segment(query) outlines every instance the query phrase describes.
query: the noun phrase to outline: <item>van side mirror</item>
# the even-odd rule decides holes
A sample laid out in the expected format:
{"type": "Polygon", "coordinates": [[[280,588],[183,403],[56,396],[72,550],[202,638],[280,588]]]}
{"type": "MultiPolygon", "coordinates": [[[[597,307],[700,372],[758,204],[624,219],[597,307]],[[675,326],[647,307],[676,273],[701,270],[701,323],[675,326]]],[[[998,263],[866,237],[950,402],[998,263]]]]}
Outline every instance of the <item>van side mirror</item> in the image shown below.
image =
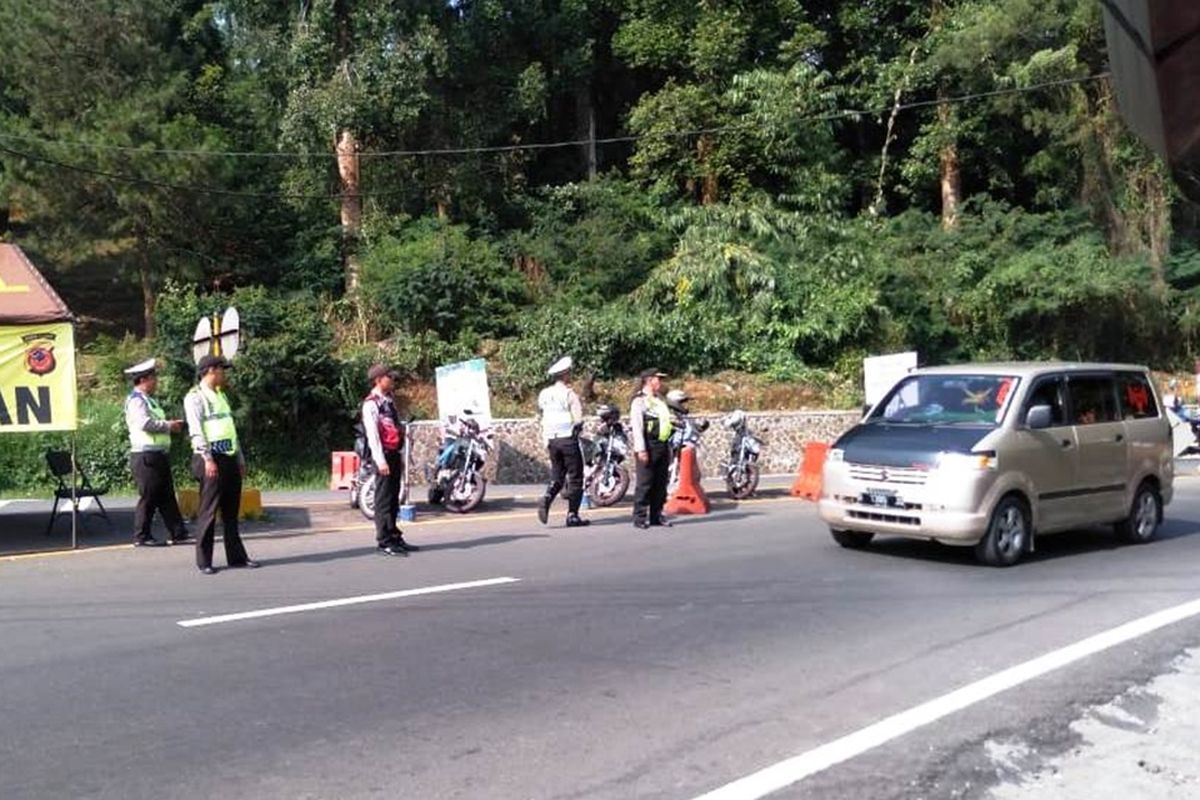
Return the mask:
{"type": "Polygon", "coordinates": [[[868,415],[872,408],[872,405],[869,403],[865,403],[862,407],[861,411],[861,415],[864,419],[868,415]]]}
{"type": "Polygon", "coordinates": [[[1038,405],[1030,408],[1026,417],[1026,424],[1030,430],[1039,430],[1049,428],[1052,423],[1052,408],[1048,405],[1038,405]]]}

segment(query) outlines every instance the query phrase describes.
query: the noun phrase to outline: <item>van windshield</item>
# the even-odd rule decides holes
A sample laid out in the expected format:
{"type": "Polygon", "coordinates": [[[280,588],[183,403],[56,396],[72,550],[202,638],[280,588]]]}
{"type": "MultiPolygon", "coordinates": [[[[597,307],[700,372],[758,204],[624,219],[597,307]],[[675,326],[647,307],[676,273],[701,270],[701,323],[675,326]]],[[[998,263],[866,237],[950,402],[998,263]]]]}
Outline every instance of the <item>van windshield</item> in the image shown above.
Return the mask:
{"type": "Polygon", "coordinates": [[[1014,376],[959,374],[927,374],[906,377],[896,385],[867,418],[868,422],[905,423],[938,425],[957,424],[996,427],[1002,423],[1009,404],[1019,384],[1019,378],[1014,376]]]}

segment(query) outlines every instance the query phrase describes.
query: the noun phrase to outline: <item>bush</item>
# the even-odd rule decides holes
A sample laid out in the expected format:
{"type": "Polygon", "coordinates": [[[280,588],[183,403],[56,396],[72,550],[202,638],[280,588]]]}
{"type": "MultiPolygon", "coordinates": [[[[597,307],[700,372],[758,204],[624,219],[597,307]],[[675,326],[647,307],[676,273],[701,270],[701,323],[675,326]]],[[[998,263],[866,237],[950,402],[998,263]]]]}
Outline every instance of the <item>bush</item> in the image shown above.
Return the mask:
{"type": "Polygon", "coordinates": [[[434,333],[444,341],[455,341],[463,335],[502,336],[514,333],[518,309],[528,301],[524,278],[484,239],[471,237],[466,228],[428,220],[405,225],[370,241],[362,260],[362,293],[378,327],[389,334],[420,335],[434,333]]]}

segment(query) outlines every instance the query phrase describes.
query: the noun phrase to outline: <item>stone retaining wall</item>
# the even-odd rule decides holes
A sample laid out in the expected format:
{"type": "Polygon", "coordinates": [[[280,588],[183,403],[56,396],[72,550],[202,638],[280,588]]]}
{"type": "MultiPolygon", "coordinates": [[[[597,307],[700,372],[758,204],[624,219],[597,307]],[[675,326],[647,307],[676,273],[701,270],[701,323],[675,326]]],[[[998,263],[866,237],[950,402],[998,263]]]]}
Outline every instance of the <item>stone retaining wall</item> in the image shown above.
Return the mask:
{"type": "MultiPolygon", "coordinates": [[[[853,411],[806,412],[747,412],[749,429],[764,442],[760,463],[764,474],[794,474],[798,469],[805,442],[831,442],[860,419],[861,413],[853,411]]],[[[495,419],[492,427],[495,445],[487,469],[489,480],[501,484],[541,483],[548,480],[548,461],[537,419],[495,419]]],[[[413,483],[424,483],[423,467],[434,462],[440,442],[440,425],[436,422],[420,421],[410,425],[413,483]]],[[[721,414],[710,415],[700,414],[695,418],[710,420],[710,427],[701,437],[700,457],[702,474],[706,476],[719,475],[719,463],[726,457],[732,434],[720,425],[721,414]]],[[[596,427],[595,418],[589,419],[586,429],[590,433],[596,427]]]]}

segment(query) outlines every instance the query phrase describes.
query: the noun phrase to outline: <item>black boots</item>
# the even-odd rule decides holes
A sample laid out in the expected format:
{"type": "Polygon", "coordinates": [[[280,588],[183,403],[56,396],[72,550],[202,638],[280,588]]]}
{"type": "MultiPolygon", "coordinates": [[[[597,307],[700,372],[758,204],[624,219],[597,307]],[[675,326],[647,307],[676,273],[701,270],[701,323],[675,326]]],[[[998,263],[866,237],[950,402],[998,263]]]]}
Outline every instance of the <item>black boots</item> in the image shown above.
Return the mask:
{"type": "Polygon", "coordinates": [[[565,522],[567,527],[585,527],[590,525],[590,520],[583,519],[576,513],[569,513],[565,522]]]}

